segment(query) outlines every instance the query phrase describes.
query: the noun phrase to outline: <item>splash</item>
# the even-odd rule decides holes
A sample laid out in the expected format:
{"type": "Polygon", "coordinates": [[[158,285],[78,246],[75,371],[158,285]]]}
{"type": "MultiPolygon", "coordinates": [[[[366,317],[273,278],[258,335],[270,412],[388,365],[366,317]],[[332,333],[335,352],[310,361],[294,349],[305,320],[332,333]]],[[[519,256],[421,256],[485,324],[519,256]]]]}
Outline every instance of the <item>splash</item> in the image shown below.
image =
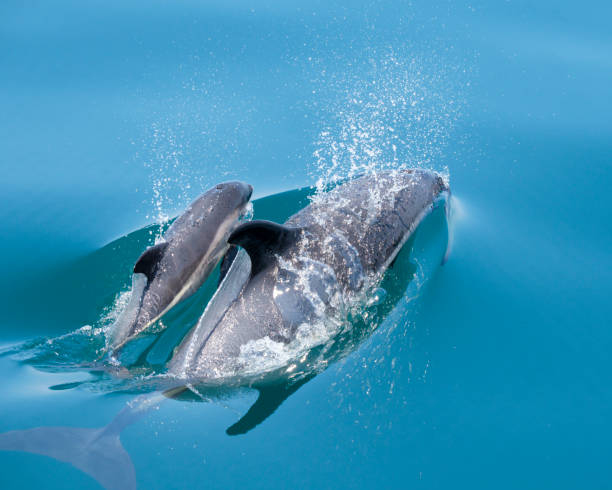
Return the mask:
{"type": "MultiPolygon", "coordinates": [[[[309,302],[314,312],[314,317],[298,326],[294,338],[288,343],[276,341],[267,336],[247,343],[241,347],[240,356],[232,369],[219,374],[223,377],[248,377],[261,378],[267,374],[280,372],[293,378],[323,371],[332,362],[354,351],[382,322],[377,310],[385,307],[397,300],[391,297],[388,302],[385,288],[380,287],[382,276],[377,274],[365,278],[364,285],[357,291],[341,291],[337,286],[337,280],[329,281],[329,285],[322,294],[311,286],[320,281],[321,269],[311,264],[297,268],[288,262],[280,261],[280,267],[297,274],[299,278],[297,285],[303,298],[309,302]]],[[[425,282],[425,274],[421,266],[417,266],[417,272],[407,278],[412,280],[412,287],[406,297],[406,302],[416,298],[425,282]]]]}
{"type": "Polygon", "coordinates": [[[251,341],[241,347],[241,351],[232,375],[247,376],[257,376],[287,367],[289,373],[296,369],[298,364],[304,364],[308,358],[309,362],[305,369],[310,372],[320,370],[325,357],[320,354],[314,359],[309,359],[309,354],[317,347],[329,346],[330,340],[352,326],[347,320],[348,309],[357,305],[358,300],[340,290],[338,281],[332,268],[327,265],[304,256],[301,260],[294,262],[279,257],[279,278],[274,289],[274,296],[277,302],[283,294],[298,294],[313,312],[314,318],[299,325],[294,338],[288,344],[276,341],[267,336],[261,339],[251,341]],[[285,291],[283,277],[289,275],[296,277],[298,281],[290,281],[292,291],[285,291]],[[353,301],[352,305],[346,304],[353,301]]]}
{"type": "Polygon", "coordinates": [[[426,63],[418,57],[398,54],[396,50],[388,49],[382,54],[374,50],[366,50],[363,57],[369,65],[359,77],[323,75],[319,83],[332,93],[327,119],[316,138],[313,162],[309,169],[310,178],[316,183],[317,195],[324,193],[340,182],[386,170],[413,168],[426,168],[449,174],[441,160],[454,126],[460,117],[463,106],[463,99],[456,85],[454,75],[449,67],[442,69],[435,63],[426,63]]]}
{"type": "MultiPolygon", "coordinates": [[[[206,189],[217,183],[244,175],[246,170],[244,158],[238,156],[245,141],[249,141],[249,115],[254,102],[253,98],[228,103],[227,87],[215,78],[213,73],[207,70],[206,74],[197,72],[181,74],[186,76],[180,89],[169,95],[143,98],[141,103],[145,108],[144,112],[150,115],[141,128],[141,138],[131,143],[139,149],[134,154],[132,164],[145,166],[150,180],[142,190],[146,196],[142,203],[147,210],[146,219],[162,225],[167,225],[171,217],[184,208],[198,195],[206,189]]],[[[161,234],[152,237],[157,241],[161,234]]]]}
{"type": "Polygon", "coordinates": [[[155,214],[146,216],[147,220],[152,220],[161,225],[159,233],[155,237],[156,242],[160,241],[164,230],[168,226],[173,211],[179,207],[183,207],[188,203],[191,189],[191,179],[186,179],[185,170],[183,144],[179,141],[176,133],[173,128],[165,127],[158,123],[153,123],[152,127],[151,156],[144,164],[150,170],[151,189],[151,204],[155,214]]]}
{"type": "Polygon", "coordinates": [[[101,369],[102,365],[95,365],[101,355],[105,352],[108,332],[110,328],[128,304],[130,297],[130,290],[118,292],[112,304],[104,309],[98,321],[93,325],[85,325],[60,336],[35,338],[12,346],[3,353],[9,355],[14,359],[35,366],[40,369],[52,371],[79,370],[88,367],[101,369]]]}

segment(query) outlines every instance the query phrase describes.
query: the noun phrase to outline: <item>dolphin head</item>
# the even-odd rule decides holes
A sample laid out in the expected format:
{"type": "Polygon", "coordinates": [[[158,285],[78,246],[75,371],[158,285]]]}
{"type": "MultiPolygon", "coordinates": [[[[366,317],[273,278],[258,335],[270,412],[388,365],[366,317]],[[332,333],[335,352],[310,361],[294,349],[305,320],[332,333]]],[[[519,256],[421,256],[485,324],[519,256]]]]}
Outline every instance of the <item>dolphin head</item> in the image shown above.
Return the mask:
{"type": "MultiPolygon", "coordinates": [[[[220,222],[234,215],[236,211],[241,212],[249,201],[253,191],[252,186],[243,182],[237,181],[230,181],[218,184],[210,189],[199,197],[188,207],[183,216],[179,217],[176,223],[180,225],[181,218],[184,216],[194,220],[205,217],[206,221],[205,225],[210,228],[212,223],[216,221],[214,218],[218,218],[220,222]]],[[[175,226],[173,225],[168,231],[169,231],[175,226]]]]}
{"type": "Polygon", "coordinates": [[[220,200],[219,205],[226,208],[225,211],[227,212],[233,207],[237,209],[242,209],[249,201],[252,195],[253,189],[251,185],[238,181],[230,181],[218,184],[214,187],[214,191],[218,192],[222,195],[222,199],[220,200]]]}
{"type": "Polygon", "coordinates": [[[216,185],[193,201],[183,214],[177,218],[164,235],[164,240],[169,242],[180,236],[193,237],[195,232],[199,229],[212,239],[205,245],[212,246],[215,241],[212,237],[218,229],[223,228],[228,223],[236,221],[245,211],[253,191],[252,185],[237,181],[230,181],[216,185]]]}

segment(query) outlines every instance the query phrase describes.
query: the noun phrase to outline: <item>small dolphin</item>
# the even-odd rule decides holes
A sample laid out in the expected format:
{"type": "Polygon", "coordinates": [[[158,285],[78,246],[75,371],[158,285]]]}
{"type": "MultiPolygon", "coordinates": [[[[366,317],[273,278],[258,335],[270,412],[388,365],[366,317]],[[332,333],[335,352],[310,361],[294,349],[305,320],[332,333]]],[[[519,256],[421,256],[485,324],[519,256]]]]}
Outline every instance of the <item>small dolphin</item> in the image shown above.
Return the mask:
{"type": "Polygon", "coordinates": [[[446,204],[450,189],[436,172],[416,169],[385,172],[365,176],[336,187],[293,216],[283,225],[267,221],[253,221],[242,224],[229,236],[229,243],[242,247],[248,254],[251,266],[224,267],[229,272],[197,324],[178,347],[169,364],[168,373],[176,377],[197,380],[217,379],[247,370],[248,350],[264,347],[268,341],[287,344],[295,340],[300,328],[338,317],[371,287],[375,286],[420,222],[439,203],[446,204]]]}
{"type": "Polygon", "coordinates": [[[200,196],[176,219],[163,236],[163,241],[147,249],[140,257],[134,267],[132,291],[130,302],[112,327],[109,346],[112,351],[117,351],[127,342],[141,333],[176,304],[192,295],[200,287],[227,249],[227,238],[238,223],[238,219],[244,212],[252,193],[252,186],[241,182],[225,182],[217,185],[200,196]]]}

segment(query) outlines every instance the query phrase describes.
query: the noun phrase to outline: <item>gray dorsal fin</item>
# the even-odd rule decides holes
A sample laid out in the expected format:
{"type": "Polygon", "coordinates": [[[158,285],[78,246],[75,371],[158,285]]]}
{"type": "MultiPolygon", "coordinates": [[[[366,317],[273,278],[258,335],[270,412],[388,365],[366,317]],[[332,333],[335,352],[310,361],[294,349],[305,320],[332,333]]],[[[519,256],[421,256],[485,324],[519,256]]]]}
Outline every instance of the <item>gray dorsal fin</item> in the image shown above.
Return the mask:
{"type": "Polygon", "coordinates": [[[245,249],[249,256],[251,261],[251,275],[254,275],[263,270],[268,263],[273,260],[274,254],[281,252],[287,246],[294,242],[299,236],[301,232],[301,228],[292,228],[269,221],[261,220],[255,220],[243,224],[236,228],[227,241],[233,245],[237,245],[245,249]]]}
{"type": "Polygon", "coordinates": [[[146,275],[149,282],[153,279],[158,265],[165,251],[168,246],[168,242],[163,242],[147,249],[139,258],[134,267],[133,273],[141,273],[146,275]]]}

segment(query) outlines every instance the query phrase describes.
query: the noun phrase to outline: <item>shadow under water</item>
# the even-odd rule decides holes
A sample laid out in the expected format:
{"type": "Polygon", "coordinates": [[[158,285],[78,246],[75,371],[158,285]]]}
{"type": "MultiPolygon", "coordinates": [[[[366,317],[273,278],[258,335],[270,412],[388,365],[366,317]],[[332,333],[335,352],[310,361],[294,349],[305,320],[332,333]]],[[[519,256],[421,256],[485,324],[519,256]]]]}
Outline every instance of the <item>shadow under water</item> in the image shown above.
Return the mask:
{"type": "MultiPolygon", "coordinates": [[[[104,288],[123,292],[110,298],[99,312],[99,322],[55,338],[36,339],[4,350],[3,354],[43,371],[74,371],[87,373],[90,379],[48,386],[52,390],[85,389],[105,393],[119,392],[141,393],[105,427],[98,429],[63,427],[44,427],[0,434],[0,449],[25,451],[48,456],[71,464],[90,475],[106,488],[136,488],[134,466],[119,439],[122,430],[168,398],[180,401],[199,402],[226,399],[246,388],[258,390],[258,398],[243,416],[226,430],[227,435],[244,434],[261,424],[290,396],[330,365],[354,351],[384,324],[398,304],[410,304],[426,281],[439,265],[445,253],[449,237],[446,211],[443,204],[437,206],[419,225],[360,309],[351,313],[346,320],[347,327],[322,344],[314,347],[302,356],[272,370],[241,378],[224,379],[216,384],[192,386],[165,375],[165,366],[181,339],[196,322],[216,289],[219,275],[218,266],[197,293],[172,309],[162,320],[166,328],[160,332],[154,330],[126,346],[119,365],[100,358],[105,349],[105,333],[126,303],[131,265],[143,249],[163,231],[159,225],[146,227],[113,242],[80,261],[79,266],[70,272],[75,278],[99,272],[104,288]]],[[[254,200],[255,218],[282,222],[308,204],[312,189],[304,188],[254,200]]]]}

